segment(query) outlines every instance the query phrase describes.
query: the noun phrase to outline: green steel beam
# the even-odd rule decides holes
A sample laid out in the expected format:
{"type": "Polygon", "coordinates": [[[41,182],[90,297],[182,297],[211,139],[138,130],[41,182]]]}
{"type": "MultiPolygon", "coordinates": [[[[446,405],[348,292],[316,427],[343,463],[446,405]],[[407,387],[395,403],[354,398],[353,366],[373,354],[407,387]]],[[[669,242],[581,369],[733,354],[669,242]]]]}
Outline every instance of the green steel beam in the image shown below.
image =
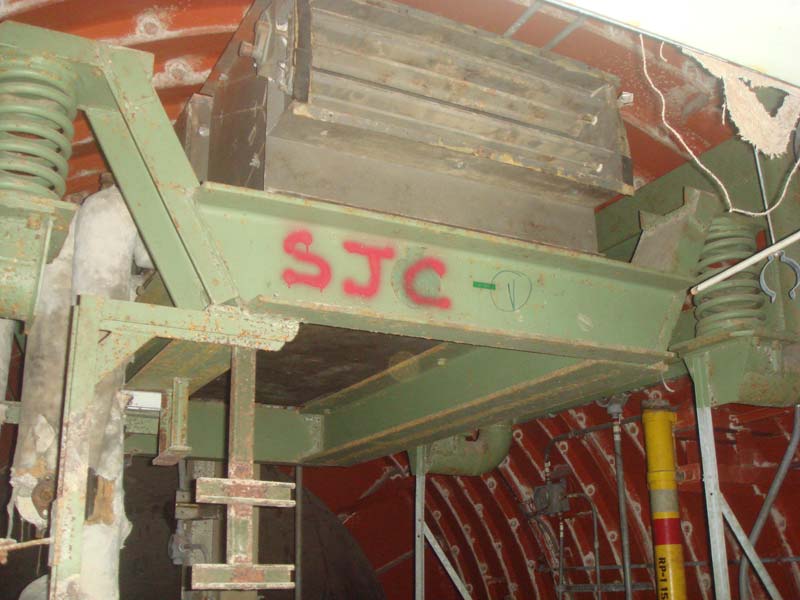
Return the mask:
{"type": "MultiPolygon", "coordinates": [[[[258,463],[296,464],[321,449],[321,440],[324,418],[318,415],[301,414],[297,409],[258,404],[255,409],[254,460],[258,463]]],[[[225,461],[227,454],[226,429],[227,407],[225,402],[195,398],[189,402],[188,421],[188,444],[191,448],[187,459],[225,461]]],[[[128,410],[125,415],[125,453],[129,454],[155,457],[158,453],[159,411],[128,410]]],[[[0,405],[5,411],[5,424],[19,424],[20,402],[2,401],[0,405]]]]}
{"type": "Polygon", "coordinates": [[[120,334],[137,335],[143,334],[152,337],[244,347],[271,351],[281,348],[284,342],[293,339],[297,332],[298,326],[297,321],[265,315],[252,315],[232,307],[212,307],[205,311],[198,311],[92,297],[82,297],[81,301],[89,303],[101,311],[100,329],[120,334]]]}
{"type": "Polygon", "coordinates": [[[383,389],[375,380],[366,394],[354,393],[345,405],[323,407],[324,421],[322,449],[306,459],[313,464],[352,464],[430,442],[488,424],[513,419],[519,422],[565,409],[617,391],[631,389],[643,379],[656,379],[664,365],[660,363],[648,366],[606,361],[581,359],[486,348],[478,348],[441,361],[434,361],[409,380],[397,381],[390,375],[385,376],[383,389]]]}
{"type": "MultiPolygon", "coordinates": [[[[260,463],[273,463],[296,464],[320,449],[323,418],[316,415],[304,415],[295,409],[258,404],[255,408],[254,461],[260,463]]],[[[189,403],[188,432],[188,444],[191,449],[187,457],[193,459],[223,461],[227,455],[227,437],[226,432],[227,406],[224,402],[192,398],[189,403]]],[[[125,453],[152,456],[157,455],[158,412],[129,411],[126,415],[126,430],[125,453]]]]}
{"type": "Polygon", "coordinates": [[[231,351],[228,346],[216,344],[205,344],[175,340],[169,341],[158,339],[152,342],[150,346],[144,346],[128,369],[127,386],[131,389],[146,391],[160,391],[169,389],[173,378],[180,377],[189,380],[189,394],[193,394],[205,385],[230,370],[231,351]]]}
{"type": "Polygon", "coordinates": [[[197,189],[194,199],[227,261],[242,298],[250,310],[277,313],[318,324],[431,338],[445,341],[586,358],[598,358],[648,364],[662,359],[690,279],[590,255],[371,212],[308,199],[207,183],[197,189]],[[365,246],[383,255],[369,268],[365,246]]]}

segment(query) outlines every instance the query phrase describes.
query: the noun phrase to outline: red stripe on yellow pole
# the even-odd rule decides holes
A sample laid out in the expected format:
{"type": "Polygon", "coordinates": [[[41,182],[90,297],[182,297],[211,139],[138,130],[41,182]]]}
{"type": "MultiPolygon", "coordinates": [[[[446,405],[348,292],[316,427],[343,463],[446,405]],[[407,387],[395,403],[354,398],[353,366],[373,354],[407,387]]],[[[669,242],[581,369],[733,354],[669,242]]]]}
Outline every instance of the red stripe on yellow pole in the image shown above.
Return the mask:
{"type": "Polygon", "coordinates": [[[656,586],[656,599],[661,600],[686,600],[686,589],[682,537],[675,472],[675,465],[673,427],[675,415],[663,401],[659,404],[649,403],[643,413],[644,433],[648,472],[647,477],[650,494],[655,562],[656,586]]]}

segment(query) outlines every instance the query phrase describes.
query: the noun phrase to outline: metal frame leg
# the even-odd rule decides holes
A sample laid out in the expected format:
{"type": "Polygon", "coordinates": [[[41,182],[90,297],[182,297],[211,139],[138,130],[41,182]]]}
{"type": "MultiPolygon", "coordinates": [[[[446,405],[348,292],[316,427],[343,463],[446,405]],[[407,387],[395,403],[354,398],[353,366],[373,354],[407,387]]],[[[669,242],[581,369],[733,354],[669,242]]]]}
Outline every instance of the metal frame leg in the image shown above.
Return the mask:
{"type": "Polygon", "coordinates": [[[711,406],[713,395],[708,377],[707,353],[687,357],[686,361],[694,382],[697,425],[702,464],[704,488],[715,594],[717,600],[727,600],[731,598],[722,506],[723,501],[720,490],[711,406]]]}
{"type": "Polygon", "coordinates": [[[303,544],[303,465],[296,465],[295,468],[295,564],[294,576],[295,588],[294,596],[295,600],[302,600],[302,566],[303,544]]]}
{"type": "Polygon", "coordinates": [[[471,600],[469,593],[463,581],[448,558],[444,550],[441,546],[431,530],[426,523],[424,526],[424,533],[425,537],[447,573],[458,592],[463,600],[471,600]]]}
{"type": "Polygon", "coordinates": [[[98,339],[101,314],[95,300],[91,298],[82,298],[80,304],[73,311],[65,404],[62,419],[62,431],[59,461],[57,495],[54,506],[51,534],[53,541],[50,558],[51,567],[49,600],[61,600],[80,597],[80,576],[82,557],[82,544],[85,519],[89,457],[90,415],[88,410],[94,396],[97,379],[98,339]]]}
{"type": "Polygon", "coordinates": [[[686,357],[687,365],[694,381],[697,424],[703,469],[703,477],[715,591],[715,595],[718,600],[729,600],[731,596],[727,554],[723,523],[727,521],[743,550],[761,579],[771,598],[774,600],[782,598],[757,553],[723,495],[720,487],[711,407],[713,402],[714,394],[709,378],[708,351],[686,357]]]}
{"type": "Polygon", "coordinates": [[[731,508],[720,492],[720,503],[724,517],[736,537],[744,552],[750,561],[772,600],[780,600],[782,598],[755,549],[731,508]]]}
{"type": "Polygon", "coordinates": [[[198,503],[218,503],[227,505],[226,564],[196,564],[192,571],[192,589],[248,590],[267,589],[291,589],[295,586],[292,577],[295,564],[258,564],[258,548],[254,539],[257,515],[255,508],[261,506],[291,508],[297,505],[291,497],[296,484],[255,480],[254,455],[254,436],[256,349],[234,346],[232,350],[228,447],[228,479],[201,478],[196,481],[196,495],[198,503]]]}
{"type": "Polygon", "coordinates": [[[426,479],[425,452],[424,447],[418,449],[415,455],[416,462],[415,469],[415,527],[414,552],[415,600],[424,600],[425,594],[425,575],[424,571],[425,537],[424,533],[425,525],[425,489],[426,479]]]}

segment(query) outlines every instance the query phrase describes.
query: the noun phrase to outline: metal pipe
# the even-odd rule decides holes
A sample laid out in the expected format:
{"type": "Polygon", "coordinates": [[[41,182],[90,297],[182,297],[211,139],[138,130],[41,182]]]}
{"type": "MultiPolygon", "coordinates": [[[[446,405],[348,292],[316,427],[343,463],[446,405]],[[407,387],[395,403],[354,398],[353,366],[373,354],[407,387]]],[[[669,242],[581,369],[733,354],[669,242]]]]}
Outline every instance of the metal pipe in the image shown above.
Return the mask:
{"type": "Polygon", "coordinates": [[[800,241],[800,229],[792,234],[734,265],[722,271],[691,288],[690,293],[695,295],[723,281],[761,261],[795,243],[800,241]]]}
{"type": "Polygon", "coordinates": [[[506,31],[503,35],[503,37],[508,38],[512,37],[539,9],[543,3],[543,0],[535,0],[506,31]]]}
{"type": "MultiPolygon", "coordinates": [[[[596,591],[596,586],[589,584],[575,584],[571,585],[559,587],[559,593],[591,593],[596,591]]],[[[608,592],[620,592],[625,590],[624,585],[619,583],[608,583],[600,586],[601,591],[608,592]]],[[[647,582],[635,583],[633,587],[635,591],[649,591],[653,589],[652,583],[647,582]]]]}
{"type": "Polygon", "coordinates": [[[747,536],[736,516],[720,491],[720,504],[723,517],[731,529],[745,554],[751,562],[769,595],[772,600],[782,600],[782,596],[778,591],[776,586],[747,536]]]}
{"type": "Polygon", "coordinates": [[[455,569],[427,524],[424,524],[424,535],[436,555],[439,559],[443,567],[463,600],[471,600],[469,593],[463,581],[455,569]]]}
{"type": "Polygon", "coordinates": [[[419,448],[416,453],[414,463],[416,473],[415,478],[415,513],[414,564],[415,588],[415,600],[424,600],[425,594],[425,583],[424,564],[425,542],[424,532],[425,522],[425,485],[426,481],[425,464],[425,449],[419,448]]]}
{"type": "Polygon", "coordinates": [[[719,600],[727,600],[731,598],[727,555],[721,504],[722,500],[720,488],[711,406],[712,396],[709,379],[709,367],[707,361],[707,353],[689,354],[685,359],[694,382],[697,426],[703,473],[703,484],[706,503],[706,512],[710,544],[710,549],[715,596],[719,600]]]}
{"type": "MultiPolygon", "coordinates": [[[[787,447],[749,536],[750,543],[754,546],[758,540],[768,517],[773,504],[781,488],[786,475],[790,467],[800,440],[800,403],[795,408],[794,413],[793,430],[787,447]]],[[[750,595],[749,590],[748,572],[750,563],[744,554],[739,562],[739,573],[738,586],[740,600],[748,600],[750,595]]]]}
{"type": "MultiPolygon", "coordinates": [[[[550,439],[547,444],[544,451],[544,462],[545,480],[549,481],[551,467],[550,457],[552,450],[556,443],[562,441],[566,441],[601,431],[613,428],[613,422],[609,422],[580,429],[571,430],[565,434],[561,434],[550,439]]],[[[641,421],[641,416],[635,416],[626,418],[621,421],[622,425],[630,423],[641,421]]]]}
{"type": "MultiPolygon", "coordinates": [[[[760,191],[762,199],[762,203],[765,211],[769,211],[769,202],[766,190],[765,183],[758,150],[755,146],[752,147],[753,151],[760,191]]],[[[776,240],[771,212],[767,212],[766,217],[769,236],[768,243],[773,244],[776,240]]]]}
{"type": "Polygon", "coordinates": [[[595,598],[601,598],[602,588],[600,566],[599,545],[598,522],[598,516],[596,507],[588,494],[581,492],[568,494],[565,498],[581,498],[587,501],[591,509],[593,522],[593,545],[594,555],[595,585],[596,587],[595,598]]]}
{"type": "MultiPolygon", "coordinates": [[[[773,557],[761,558],[762,564],[783,564],[800,562],[800,556],[796,555],[781,557],[773,557]]],[[[577,565],[564,567],[566,571],[587,571],[594,570],[595,566],[577,565]]],[[[699,561],[684,561],[684,567],[702,567],[709,566],[709,561],[699,561]]],[[[635,570],[647,569],[651,570],[655,567],[654,563],[635,563],[630,566],[635,570]]],[[[617,564],[611,565],[600,565],[600,570],[603,571],[611,570],[622,571],[624,566],[617,564]]],[[[555,570],[548,565],[541,564],[536,567],[536,572],[552,572],[555,570]]],[[[728,560],[729,565],[738,564],[738,561],[732,560],[728,560]]]]}
{"type": "Polygon", "coordinates": [[[0,401],[6,400],[6,393],[15,330],[16,328],[16,320],[0,319],[0,401]]]}
{"type": "Polygon", "coordinates": [[[647,465],[647,479],[650,498],[655,560],[655,576],[657,597],[664,600],[686,600],[685,572],[677,488],[673,427],[677,417],[664,400],[647,403],[642,416],[647,465]]]}
{"type": "Polygon", "coordinates": [[[585,15],[580,15],[565,27],[547,43],[541,48],[544,50],[551,50],[565,39],[585,22],[587,18],[585,15]]]}
{"type": "Polygon", "coordinates": [[[295,600],[302,600],[302,575],[303,535],[303,469],[302,465],[295,465],[295,553],[294,596],[295,600]]]}
{"type": "Polygon", "coordinates": [[[613,425],[613,433],[617,487],[621,539],[623,559],[623,579],[625,586],[625,596],[626,600],[632,600],[633,596],[630,550],[630,541],[626,505],[626,493],[624,476],[623,461],[621,438],[621,411],[614,420],[613,425]]]}
{"type": "Polygon", "coordinates": [[[559,564],[559,571],[558,600],[561,600],[563,594],[561,589],[566,587],[564,581],[564,523],[563,518],[559,518],[559,556],[558,560],[559,564]]]}

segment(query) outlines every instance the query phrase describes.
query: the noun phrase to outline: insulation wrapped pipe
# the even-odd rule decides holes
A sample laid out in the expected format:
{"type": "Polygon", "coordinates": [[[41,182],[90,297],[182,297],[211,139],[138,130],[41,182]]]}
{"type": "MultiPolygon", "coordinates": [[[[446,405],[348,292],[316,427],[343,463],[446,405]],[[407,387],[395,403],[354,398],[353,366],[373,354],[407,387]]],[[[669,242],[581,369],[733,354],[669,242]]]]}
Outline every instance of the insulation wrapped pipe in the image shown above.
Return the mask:
{"type": "Polygon", "coordinates": [[[36,302],[33,322],[28,324],[28,333],[25,352],[19,424],[11,474],[14,503],[22,518],[42,530],[47,525],[49,501],[54,493],[61,411],[64,389],[72,297],[72,277],[75,221],[73,221],[64,244],[55,259],[44,267],[39,295],[36,302]]]}
{"type": "MultiPolygon", "coordinates": [[[[71,310],[78,296],[87,294],[120,300],[130,300],[138,282],[131,272],[134,262],[145,267],[151,266],[121,194],[115,187],[109,187],[87,198],[77,213],[60,254],[45,270],[42,287],[27,346],[18,447],[15,452],[13,479],[17,508],[23,518],[42,528],[47,524],[49,502],[36,496],[44,485],[53,488],[44,498],[53,498],[57,455],[71,310]]],[[[124,365],[114,370],[97,383],[90,410],[92,420],[85,442],[89,447],[89,463],[98,477],[94,506],[83,530],[83,556],[80,590],[84,600],[113,600],[118,597],[119,551],[131,528],[124,511],[122,479],[123,469],[123,414],[128,398],[119,391],[124,381],[124,365]]]]}
{"type": "MultiPolygon", "coordinates": [[[[464,435],[457,435],[423,446],[425,454],[425,462],[428,473],[437,474],[479,476],[495,468],[507,457],[512,441],[512,428],[510,423],[501,423],[481,428],[475,439],[469,439],[464,435]]],[[[419,449],[408,450],[410,463],[414,474],[415,457],[419,449]]]]}

